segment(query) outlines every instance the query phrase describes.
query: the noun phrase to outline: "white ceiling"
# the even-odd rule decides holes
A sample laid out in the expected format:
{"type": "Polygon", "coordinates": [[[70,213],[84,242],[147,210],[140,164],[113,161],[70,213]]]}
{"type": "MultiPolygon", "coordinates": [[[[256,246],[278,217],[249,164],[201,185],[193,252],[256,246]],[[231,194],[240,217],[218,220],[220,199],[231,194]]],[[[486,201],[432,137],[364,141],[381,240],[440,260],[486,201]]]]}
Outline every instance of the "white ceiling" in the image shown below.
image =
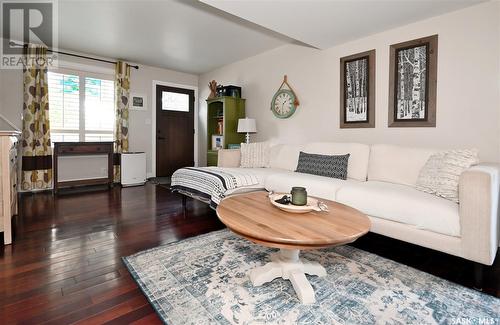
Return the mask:
{"type": "Polygon", "coordinates": [[[309,0],[276,0],[262,1],[242,0],[238,1],[230,0],[199,0],[214,7],[312,46],[323,49],[351,40],[392,28],[480,3],[485,0],[322,0],[313,1],[309,0]]]}
{"type": "Polygon", "coordinates": [[[104,57],[125,59],[131,61],[191,73],[199,74],[282,45],[291,40],[286,37],[251,23],[247,22],[197,1],[168,0],[164,1],[116,0],[85,1],[80,0],[59,0],[59,49],[88,53],[104,57]]]}
{"type": "Polygon", "coordinates": [[[483,0],[317,0],[313,1],[297,0],[236,1],[222,0],[200,0],[208,4],[193,0],[102,0],[98,1],[70,0],[59,0],[59,48],[66,50],[113,58],[197,74],[205,73],[219,67],[291,42],[298,41],[321,49],[397,26],[478,3],[483,0]]]}

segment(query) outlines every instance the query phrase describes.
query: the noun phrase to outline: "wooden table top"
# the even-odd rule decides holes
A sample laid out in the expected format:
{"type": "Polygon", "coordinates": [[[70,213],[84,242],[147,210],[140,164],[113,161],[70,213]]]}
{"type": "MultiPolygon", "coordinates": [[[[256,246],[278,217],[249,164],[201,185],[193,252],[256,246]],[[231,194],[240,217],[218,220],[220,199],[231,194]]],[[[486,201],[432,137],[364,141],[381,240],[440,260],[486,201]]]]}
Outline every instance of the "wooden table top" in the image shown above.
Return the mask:
{"type": "Polygon", "coordinates": [[[232,196],[223,200],[217,208],[217,214],[220,220],[232,231],[260,245],[278,248],[293,249],[313,249],[346,244],[352,242],[369,231],[371,223],[367,216],[354,208],[335,202],[327,200],[322,200],[329,207],[329,212],[318,212],[314,211],[303,214],[293,214],[281,210],[271,204],[266,192],[261,191],[232,196]]]}

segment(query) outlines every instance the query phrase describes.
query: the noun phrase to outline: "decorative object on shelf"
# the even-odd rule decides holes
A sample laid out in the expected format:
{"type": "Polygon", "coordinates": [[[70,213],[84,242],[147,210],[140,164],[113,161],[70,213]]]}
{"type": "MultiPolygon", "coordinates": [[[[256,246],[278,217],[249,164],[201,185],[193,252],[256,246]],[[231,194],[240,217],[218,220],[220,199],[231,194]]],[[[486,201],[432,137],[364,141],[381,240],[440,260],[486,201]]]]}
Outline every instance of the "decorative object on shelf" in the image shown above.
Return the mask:
{"type": "Polygon", "coordinates": [[[214,80],[213,80],[208,83],[208,84],[210,91],[211,91],[208,97],[208,99],[212,99],[216,97],[217,97],[217,82],[214,80]]]}
{"type": "Polygon", "coordinates": [[[223,148],[224,138],[224,136],[222,135],[212,135],[212,150],[219,150],[223,148]]]}
{"type": "Polygon", "coordinates": [[[217,122],[217,126],[216,131],[217,134],[223,134],[223,118],[219,118],[217,122]]]}
{"type": "Polygon", "coordinates": [[[392,45],[390,46],[390,72],[389,95],[389,127],[436,127],[436,99],[437,77],[437,61],[438,35],[434,35],[427,37],[392,45]]]}
{"type": "Polygon", "coordinates": [[[216,90],[216,97],[223,97],[223,87],[225,86],[221,85],[217,85],[216,90]]]}
{"type": "Polygon", "coordinates": [[[228,144],[228,149],[239,149],[241,148],[241,144],[237,143],[239,144],[228,144]]]}
{"type": "Polygon", "coordinates": [[[132,94],[131,97],[132,99],[131,104],[132,104],[129,109],[131,110],[140,111],[146,111],[147,109],[146,100],[146,96],[143,94],[132,94]]]}
{"type": "Polygon", "coordinates": [[[291,194],[291,203],[294,205],[299,206],[303,206],[307,204],[307,192],[305,188],[303,187],[292,187],[291,194]]]}
{"type": "Polygon", "coordinates": [[[221,85],[217,85],[217,97],[223,97],[225,96],[237,98],[241,98],[241,87],[232,85],[225,86],[221,85]]]}
{"type": "Polygon", "coordinates": [[[223,91],[223,95],[237,98],[241,98],[241,87],[237,86],[230,85],[228,86],[224,86],[223,91]]]}
{"type": "Polygon", "coordinates": [[[238,121],[238,125],[237,132],[240,133],[246,133],[246,137],[245,135],[247,145],[249,142],[250,144],[250,133],[255,133],[257,132],[255,119],[247,118],[243,118],[245,119],[239,119],[238,121]]]}
{"type": "Polygon", "coordinates": [[[223,112],[223,108],[221,108],[223,107],[219,108],[212,113],[212,117],[216,119],[223,119],[224,115],[223,112]]]}
{"type": "Polygon", "coordinates": [[[375,127],[375,49],[341,58],[340,61],[340,128],[371,128],[375,127]]]}
{"type": "Polygon", "coordinates": [[[299,101],[294,91],[287,81],[287,75],[285,75],[282,83],[273,97],[271,104],[271,110],[276,117],[282,119],[287,118],[291,116],[295,113],[296,107],[299,106],[299,101]],[[288,88],[287,90],[282,87],[286,85],[288,88]]]}

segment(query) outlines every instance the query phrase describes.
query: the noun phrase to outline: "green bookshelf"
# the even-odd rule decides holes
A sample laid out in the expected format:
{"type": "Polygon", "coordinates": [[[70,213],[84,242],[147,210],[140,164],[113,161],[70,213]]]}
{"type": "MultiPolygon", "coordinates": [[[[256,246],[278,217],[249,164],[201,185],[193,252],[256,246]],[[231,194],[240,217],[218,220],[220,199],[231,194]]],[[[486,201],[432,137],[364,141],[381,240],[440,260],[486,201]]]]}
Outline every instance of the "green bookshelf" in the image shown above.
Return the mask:
{"type": "Polygon", "coordinates": [[[245,117],[245,99],[226,96],[211,99],[207,99],[207,166],[217,166],[218,155],[218,151],[212,149],[212,136],[216,135],[223,137],[220,148],[227,149],[228,144],[238,144],[244,142],[244,134],[237,133],[238,119],[245,117]]]}

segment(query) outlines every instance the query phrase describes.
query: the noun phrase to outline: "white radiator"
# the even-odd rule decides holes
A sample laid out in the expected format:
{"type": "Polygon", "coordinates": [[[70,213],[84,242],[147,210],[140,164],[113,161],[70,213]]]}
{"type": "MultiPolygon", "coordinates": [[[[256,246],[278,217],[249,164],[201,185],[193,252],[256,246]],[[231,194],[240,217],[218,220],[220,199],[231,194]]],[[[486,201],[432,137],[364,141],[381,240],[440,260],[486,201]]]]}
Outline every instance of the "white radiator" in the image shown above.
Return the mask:
{"type": "Polygon", "coordinates": [[[131,152],[127,153],[121,153],[121,183],[123,187],[131,186],[144,185],[146,181],[146,156],[144,152],[131,152]]]}

